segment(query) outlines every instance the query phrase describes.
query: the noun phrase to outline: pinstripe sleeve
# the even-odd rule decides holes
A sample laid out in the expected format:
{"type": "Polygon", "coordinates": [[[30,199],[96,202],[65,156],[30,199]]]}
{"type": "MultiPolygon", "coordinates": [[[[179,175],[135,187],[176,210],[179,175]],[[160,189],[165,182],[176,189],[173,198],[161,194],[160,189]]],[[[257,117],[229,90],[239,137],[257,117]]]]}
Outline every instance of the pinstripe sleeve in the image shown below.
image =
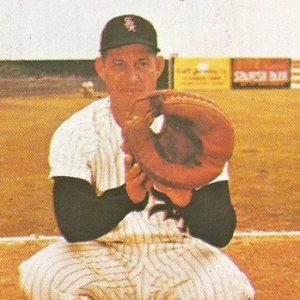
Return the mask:
{"type": "Polygon", "coordinates": [[[92,179],[92,175],[90,167],[90,161],[97,149],[97,138],[91,126],[72,120],[66,120],[57,130],[54,134],[50,146],[49,160],[50,172],[49,177],[51,178],[59,176],[73,177],[83,179],[91,183],[92,179]]]}
{"type": "Polygon", "coordinates": [[[228,181],[229,179],[229,162],[226,162],[222,171],[211,183],[213,183],[223,181],[228,181]]]}

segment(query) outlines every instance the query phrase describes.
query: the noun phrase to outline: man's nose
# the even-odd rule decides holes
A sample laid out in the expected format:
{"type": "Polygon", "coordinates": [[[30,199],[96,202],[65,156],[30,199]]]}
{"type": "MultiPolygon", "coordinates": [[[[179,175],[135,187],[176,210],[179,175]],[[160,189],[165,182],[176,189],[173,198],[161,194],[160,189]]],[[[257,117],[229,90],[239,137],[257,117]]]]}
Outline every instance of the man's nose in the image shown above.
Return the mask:
{"type": "Polygon", "coordinates": [[[140,80],[141,76],[141,75],[140,71],[136,68],[134,67],[130,67],[128,70],[127,74],[128,78],[129,81],[131,82],[135,82],[140,80]]]}

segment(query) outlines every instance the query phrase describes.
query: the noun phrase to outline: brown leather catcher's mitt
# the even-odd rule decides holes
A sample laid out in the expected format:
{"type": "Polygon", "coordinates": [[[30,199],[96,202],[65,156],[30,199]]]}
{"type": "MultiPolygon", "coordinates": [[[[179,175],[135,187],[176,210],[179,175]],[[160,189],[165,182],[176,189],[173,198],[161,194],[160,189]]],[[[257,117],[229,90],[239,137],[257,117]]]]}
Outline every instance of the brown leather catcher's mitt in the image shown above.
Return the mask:
{"type": "Polygon", "coordinates": [[[135,101],[129,115],[127,124],[123,132],[126,147],[148,177],[167,186],[182,189],[191,189],[198,188],[209,183],[221,173],[225,163],[231,158],[234,144],[234,132],[230,121],[220,109],[212,102],[202,97],[193,94],[168,90],[154,92],[147,97],[135,101]]]}

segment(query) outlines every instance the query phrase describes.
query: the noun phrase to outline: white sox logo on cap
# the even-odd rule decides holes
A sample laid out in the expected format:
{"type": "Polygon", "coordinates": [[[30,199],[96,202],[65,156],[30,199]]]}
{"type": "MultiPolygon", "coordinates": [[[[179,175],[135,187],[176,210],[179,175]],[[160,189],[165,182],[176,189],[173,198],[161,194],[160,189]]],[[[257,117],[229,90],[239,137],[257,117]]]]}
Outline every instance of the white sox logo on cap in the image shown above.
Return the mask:
{"type": "Polygon", "coordinates": [[[132,17],[125,17],[124,20],[125,21],[124,26],[128,29],[126,30],[130,31],[136,32],[136,26],[134,21],[132,17]]]}
{"type": "Polygon", "coordinates": [[[126,15],[122,15],[114,18],[109,21],[104,28],[101,34],[100,50],[101,52],[106,50],[131,44],[144,44],[151,47],[155,51],[157,52],[161,50],[157,47],[157,39],[156,32],[153,26],[150,22],[143,18],[135,15],[128,14],[126,15]]]}

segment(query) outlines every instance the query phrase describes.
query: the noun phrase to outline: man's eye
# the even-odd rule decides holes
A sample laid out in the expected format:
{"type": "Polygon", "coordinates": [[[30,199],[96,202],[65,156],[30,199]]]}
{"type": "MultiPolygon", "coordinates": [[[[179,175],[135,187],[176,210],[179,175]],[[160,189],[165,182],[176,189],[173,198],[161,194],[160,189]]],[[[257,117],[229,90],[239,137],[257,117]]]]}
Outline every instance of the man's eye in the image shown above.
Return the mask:
{"type": "Polygon", "coordinates": [[[149,61],[139,61],[138,64],[139,67],[144,69],[149,67],[150,64],[149,61]]]}
{"type": "Polygon", "coordinates": [[[124,62],[118,61],[114,61],[113,63],[113,67],[117,69],[124,69],[125,65],[124,62]]]}

